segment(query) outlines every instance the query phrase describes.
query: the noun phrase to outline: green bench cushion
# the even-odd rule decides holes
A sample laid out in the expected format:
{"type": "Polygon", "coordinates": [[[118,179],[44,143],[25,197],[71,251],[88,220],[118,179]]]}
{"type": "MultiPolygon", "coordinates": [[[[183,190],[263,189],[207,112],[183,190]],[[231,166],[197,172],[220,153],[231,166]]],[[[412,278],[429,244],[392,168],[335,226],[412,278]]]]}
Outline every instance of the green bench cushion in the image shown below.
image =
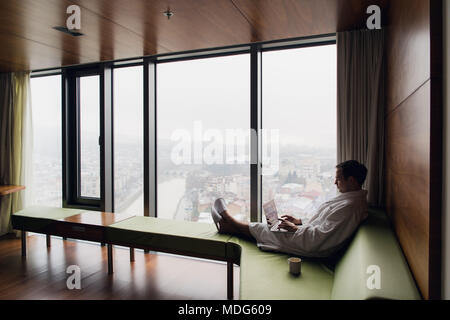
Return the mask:
{"type": "Polygon", "coordinates": [[[227,243],[231,236],[218,234],[216,227],[212,224],[208,224],[148,217],[136,216],[109,226],[106,230],[106,241],[118,244],[131,245],[153,248],[156,251],[161,251],[178,252],[182,254],[197,256],[203,256],[223,260],[227,260],[227,243]]]}
{"type": "Polygon", "coordinates": [[[370,209],[368,218],[363,222],[342,258],[338,262],[335,269],[334,283],[332,291],[331,298],[340,300],[349,299],[403,299],[407,300],[420,299],[420,296],[408,266],[401,249],[391,228],[387,217],[384,212],[370,209]],[[370,289],[367,285],[367,281],[374,271],[367,272],[370,265],[380,266],[380,289],[370,289]]]}
{"type": "Polygon", "coordinates": [[[51,231],[50,229],[55,220],[63,219],[72,216],[79,214],[87,210],[75,209],[68,209],[51,207],[35,206],[24,209],[13,214],[11,218],[12,224],[14,229],[34,232],[41,233],[45,233],[51,231]]]}
{"type": "Polygon", "coordinates": [[[334,299],[341,300],[350,299],[354,300],[375,299],[403,299],[407,300],[420,299],[420,296],[406,261],[385,213],[381,211],[370,209],[368,218],[360,227],[350,242],[350,245],[339,254],[329,259],[302,259],[302,274],[298,278],[289,274],[287,262],[288,255],[280,253],[271,253],[262,251],[252,242],[233,237],[230,242],[227,254],[235,259],[240,259],[241,268],[240,275],[240,298],[256,300],[265,299],[299,300],[308,299],[334,299]],[[381,289],[369,289],[366,282],[372,274],[367,272],[367,268],[373,265],[379,266],[381,273],[381,289]],[[339,259],[334,267],[332,260],[339,259]],[[266,282],[261,279],[271,279],[266,282]]]}
{"type": "MultiPolygon", "coordinates": [[[[299,277],[289,274],[287,259],[290,257],[286,254],[266,252],[260,250],[255,243],[235,237],[229,241],[240,247],[241,254],[240,261],[240,299],[249,300],[319,300],[330,299],[331,292],[333,284],[333,272],[328,269],[324,264],[313,259],[302,259],[302,273],[299,277]]],[[[238,248],[230,249],[237,255],[238,248]]]]}

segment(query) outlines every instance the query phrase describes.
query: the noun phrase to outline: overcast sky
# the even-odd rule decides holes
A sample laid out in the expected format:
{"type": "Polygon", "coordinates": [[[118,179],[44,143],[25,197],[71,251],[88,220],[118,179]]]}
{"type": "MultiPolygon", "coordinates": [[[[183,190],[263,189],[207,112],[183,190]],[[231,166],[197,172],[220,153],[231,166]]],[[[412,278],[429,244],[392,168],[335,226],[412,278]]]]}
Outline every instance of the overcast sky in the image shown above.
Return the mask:
{"type": "MultiPolygon", "coordinates": [[[[320,147],[336,147],[336,45],[323,46],[270,52],[263,53],[263,127],[267,129],[279,129],[281,143],[320,147]]],[[[195,121],[201,121],[203,129],[218,129],[225,133],[225,129],[243,128],[248,129],[250,125],[250,55],[240,55],[160,64],[157,71],[158,135],[159,139],[170,139],[175,129],[186,129],[193,135],[193,125],[195,121]]],[[[115,93],[116,115],[115,124],[122,136],[142,137],[142,67],[115,70],[115,93]]],[[[56,129],[60,127],[60,112],[54,112],[61,105],[60,86],[60,76],[32,79],[32,100],[39,112],[33,112],[35,129],[48,127],[56,129]]],[[[98,116],[93,115],[84,117],[87,129],[97,127],[98,116]]],[[[99,112],[95,102],[86,109],[94,113],[99,112]]],[[[93,95],[85,97],[87,101],[98,99],[93,95]]]]}
{"type": "MultiPolygon", "coordinates": [[[[335,147],[336,143],[336,49],[335,45],[324,46],[263,53],[263,127],[267,129],[279,129],[281,143],[321,147],[335,147]]],[[[170,139],[172,132],[176,129],[186,129],[193,135],[193,126],[195,121],[201,121],[204,130],[211,128],[223,130],[227,128],[250,128],[250,59],[249,55],[233,56],[162,64],[158,66],[157,80],[158,86],[158,130],[159,138],[170,139]]]]}

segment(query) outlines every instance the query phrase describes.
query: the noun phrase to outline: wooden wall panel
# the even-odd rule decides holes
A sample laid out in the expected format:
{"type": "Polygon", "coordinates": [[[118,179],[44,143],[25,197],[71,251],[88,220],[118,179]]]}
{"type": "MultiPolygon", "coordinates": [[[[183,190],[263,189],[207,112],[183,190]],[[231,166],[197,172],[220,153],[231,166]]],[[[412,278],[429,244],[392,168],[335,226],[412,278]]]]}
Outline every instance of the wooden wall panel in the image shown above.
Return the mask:
{"type": "Polygon", "coordinates": [[[442,0],[397,0],[390,2],[386,49],[387,66],[386,143],[386,206],[407,259],[423,297],[427,299],[438,299],[440,295],[440,237],[442,181],[442,79],[441,75],[442,65],[442,17],[441,12],[442,0]]]}
{"type": "Polygon", "coordinates": [[[387,207],[398,238],[419,287],[426,297],[428,289],[429,259],[429,211],[430,177],[429,173],[430,165],[429,159],[430,149],[429,137],[430,133],[430,81],[427,82],[391,113],[386,120],[386,183],[387,207]]]}
{"type": "Polygon", "coordinates": [[[387,82],[388,84],[386,94],[387,112],[390,112],[430,78],[430,0],[396,0],[390,2],[387,54],[388,58],[387,63],[387,69],[392,71],[387,73],[387,82]]]}

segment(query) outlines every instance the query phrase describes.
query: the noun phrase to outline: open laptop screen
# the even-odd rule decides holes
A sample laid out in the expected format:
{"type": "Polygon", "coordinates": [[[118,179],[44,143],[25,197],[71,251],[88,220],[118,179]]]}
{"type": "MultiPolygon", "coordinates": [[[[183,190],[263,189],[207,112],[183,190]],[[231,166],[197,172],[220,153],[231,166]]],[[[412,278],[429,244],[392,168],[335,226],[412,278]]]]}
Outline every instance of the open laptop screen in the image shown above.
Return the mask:
{"type": "Polygon", "coordinates": [[[276,205],[274,200],[271,200],[263,205],[263,208],[268,224],[273,226],[274,225],[278,223],[278,214],[276,205]]]}

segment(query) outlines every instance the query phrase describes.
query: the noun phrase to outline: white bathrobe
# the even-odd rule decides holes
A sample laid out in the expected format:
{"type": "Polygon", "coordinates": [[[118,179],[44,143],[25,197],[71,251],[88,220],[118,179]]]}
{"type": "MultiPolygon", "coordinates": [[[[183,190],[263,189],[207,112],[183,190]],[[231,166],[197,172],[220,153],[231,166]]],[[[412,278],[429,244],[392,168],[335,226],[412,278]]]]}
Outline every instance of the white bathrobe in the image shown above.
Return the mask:
{"type": "Polygon", "coordinates": [[[295,233],[275,232],[270,231],[268,225],[264,223],[250,223],[250,231],[257,241],[257,245],[263,250],[276,251],[307,257],[326,257],[338,250],[351,235],[355,232],[359,225],[367,216],[367,190],[361,190],[359,191],[349,192],[343,193],[332,199],[322,204],[317,211],[309,220],[304,222],[295,233]]]}

